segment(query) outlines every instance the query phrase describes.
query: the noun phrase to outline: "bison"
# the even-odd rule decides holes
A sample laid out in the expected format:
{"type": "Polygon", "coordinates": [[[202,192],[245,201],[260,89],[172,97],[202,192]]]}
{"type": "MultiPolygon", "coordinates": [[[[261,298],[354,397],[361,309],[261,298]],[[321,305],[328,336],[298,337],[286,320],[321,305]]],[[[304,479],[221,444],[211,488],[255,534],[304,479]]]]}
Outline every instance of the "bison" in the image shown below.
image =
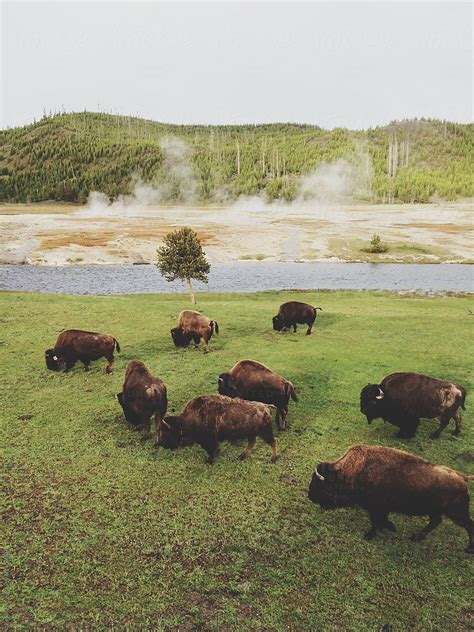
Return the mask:
{"type": "Polygon", "coordinates": [[[133,360],[127,365],[122,392],[117,394],[117,398],[123,409],[126,420],[134,426],[144,428],[143,439],[149,439],[151,429],[151,417],[155,414],[156,430],[155,442],[158,443],[159,425],[167,410],[167,390],[165,384],[148,370],[143,362],[139,360],[133,360]]]}
{"type": "Polygon", "coordinates": [[[273,404],[277,409],[277,421],[280,429],[286,429],[286,417],[288,413],[288,406],[290,397],[296,402],[297,398],[293,384],[264,365],[254,360],[243,360],[236,363],[229,372],[223,373],[218,377],[218,392],[222,395],[241,398],[246,400],[257,401],[268,404],[273,404]]]}
{"type": "Polygon", "coordinates": [[[469,516],[469,496],[467,484],[474,476],[465,476],[447,467],[433,464],[421,458],[400,450],[381,446],[356,445],[349,448],[341,458],[333,462],[325,462],[318,464],[313,474],[309,489],[308,496],[311,501],[320,505],[322,509],[333,509],[341,507],[360,506],[368,512],[371,526],[364,536],[369,540],[374,538],[377,532],[386,529],[395,531],[395,525],[388,519],[389,513],[393,512],[411,516],[429,516],[429,524],[419,532],[413,533],[412,540],[418,542],[424,540],[427,535],[440,524],[444,515],[460,526],[465,528],[469,536],[468,553],[474,553],[474,523],[469,516]]]}
{"type": "Polygon", "coordinates": [[[85,371],[89,371],[91,361],[104,357],[108,360],[108,364],[106,368],[106,373],[112,373],[112,367],[114,360],[114,350],[120,351],[120,346],[116,338],[107,334],[98,333],[79,330],[68,330],[62,332],[58,337],[53,349],[49,349],[45,351],[46,367],[51,370],[58,371],[62,369],[66,372],[74,366],[78,360],[84,364],[85,371]]]}
{"type": "Polygon", "coordinates": [[[193,341],[196,349],[202,338],[205,342],[205,353],[209,352],[209,342],[214,332],[219,335],[219,327],[217,321],[208,318],[193,310],[183,310],[179,315],[176,327],[172,328],[170,332],[175,346],[180,347],[186,347],[193,341]]]}
{"type": "Polygon", "coordinates": [[[455,422],[455,429],[452,434],[458,435],[461,431],[461,417],[458,411],[460,407],[465,409],[466,389],[460,385],[429,377],[422,374],[410,372],[398,372],[386,376],[380,384],[369,384],[362,389],[360,396],[360,410],[367,418],[369,425],[375,418],[381,418],[396,426],[400,429],[398,436],[404,438],[410,438],[415,436],[421,417],[430,419],[440,416],[440,424],[439,429],[432,433],[431,438],[438,438],[440,434],[448,424],[452,417],[455,422]]]}
{"type": "Polygon", "coordinates": [[[297,324],[306,324],[308,328],[305,335],[311,335],[312,327],[316,319],[318,309],[322,311],[322,308],[318,307],[314,307],[305,303],[294,301],[284,303],[280,306],[278,314],[272,318],[274,331],[280,331],[292,327],[295,333],[297,329],[297,324]]]}
{"type": "Polygon", "coordinates": [[[257,435],[272,447],[271,462],[275,462],[277,458],[277,444],[273,434],[272,419],[270,406],[257,402],[251,402],[240,399],[234,399],[219,395],[198,396],[188,402],[179,416],[166,416],[160,425],[160,445],[168,449],[174,449],[198,443],[208,454],[207,463],[212,464],[215,460],[219,453],[219,443],[223,441],[232,441],[240,439],[247,439],[248,445],[238,458],[242,460],[248,457],[256,442],[257,435]]]}

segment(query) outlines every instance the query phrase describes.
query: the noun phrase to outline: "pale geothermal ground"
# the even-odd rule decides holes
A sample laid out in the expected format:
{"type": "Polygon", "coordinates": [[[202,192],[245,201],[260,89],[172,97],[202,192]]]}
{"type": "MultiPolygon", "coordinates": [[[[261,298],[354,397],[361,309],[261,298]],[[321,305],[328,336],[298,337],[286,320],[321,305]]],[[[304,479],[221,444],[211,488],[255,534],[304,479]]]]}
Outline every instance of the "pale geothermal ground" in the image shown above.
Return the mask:
{"type": "Polygon", "coordinates": [[[297,204],[266,204],[256,197],[240,200],[231,206],[165,206],[155,207],[77,206],[49,203],[30,205],[0,205],[0,262],[60,265],[75,263],[117,263],[154,262],[156,250],[165,234],[176,227],[187,225],[196,230],[203,242],[205,250],[211,262],[224,262],[249,259],[287,261],[465,262],[474,260],[472,249],[474,206],[472,201],[419,205],[374,205],[352,204],[324,205],[311,203],[297,204]],[[375,232],[389,245],[389,253],[374,255],[363,252],[375,232]]]}

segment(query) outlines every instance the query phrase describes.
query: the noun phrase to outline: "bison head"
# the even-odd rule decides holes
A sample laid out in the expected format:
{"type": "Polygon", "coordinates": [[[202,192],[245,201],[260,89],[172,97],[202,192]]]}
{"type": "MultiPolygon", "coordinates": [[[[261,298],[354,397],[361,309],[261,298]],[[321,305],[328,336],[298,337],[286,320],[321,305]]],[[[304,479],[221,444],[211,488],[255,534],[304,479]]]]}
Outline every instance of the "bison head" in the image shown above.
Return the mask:
{"type": "Polygon", "coordinates": [[[233,388],[231,377],[229,373],[224,373],[219,376],[218,381],[218,393],[225,396],[232,397],[237,397],[238,394],[234,387],[233,388]]]}
{"type": "Polygon", "coordinates": [[[45,351],[45,358],[47,369],[55,371],[59,371],[64,368],[63,363],[58,356],[54,349],[49,349],[45,351]]]}
{"type": "Polygon", "coordinates": [[[182,434],[183,434],[179,416],[167,416],[159,423],[159,445],[167,449],[173,450],[180,447],[182,444],[182,434]]]}
{"type": "Polygon", "coordinates": [[[123,392],[121,392],[116,394],[117,399],[121,406],[123,410],[126,421],[130,424],[134,426],[141,426],[144,422],[141,416],[132,411],[130,407],[127,403],[123,392]]]}
{"type": "Polygon", "coordinates": [[[323,462],[317,465],[311,480],[308,492],[308,496],[311,501],[320,505],[322,509],[333,509],[341,507],[347,507],[356,503],[358,498],[358,492],[349,487],[338,475],[338,473],[332,463],[323,462]]]}
{"type": "Polygon", "coordinates": [[[332,468],[332,465],[328,463],[319,463],[315,469],[310,484],[308,492],[308,497],[312,502],[320,505],[324,509],[335,509],[338,505],[335,499],[333,486],[336,476],[332,468]]]}
{"type": "Polygon", "coordinates": [[[284,327],[284,325],[283,321],[279,315],[275,315],[272,320],[273,324],[273,330],[277,331],[281,331],[284,327]]]}
{"type": "Polygon", "coordinates": [[[360,394],[360,410],[367,418],[369,424],[375,419],[381,416],[385,403],[385,394],[378,384],[369,384],[363,388],[360,394]]]}
{"type": "Polygon", "coordinates": [[[170,330],[170,331],[175,347],[184,347],[188,346],[191,340],[191,334],[185,334],[181,327],[176,327],[170,330]]]}

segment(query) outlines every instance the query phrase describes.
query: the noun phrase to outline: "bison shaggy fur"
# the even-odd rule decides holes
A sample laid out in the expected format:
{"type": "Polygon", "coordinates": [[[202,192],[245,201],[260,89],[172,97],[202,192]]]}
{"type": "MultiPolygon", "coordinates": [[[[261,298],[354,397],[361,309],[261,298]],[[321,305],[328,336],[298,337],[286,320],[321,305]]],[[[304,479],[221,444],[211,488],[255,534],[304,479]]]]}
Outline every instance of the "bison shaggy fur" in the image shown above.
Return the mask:
{"type": "Polygon", "coordinates": [[[360,410],[366,417],[369,424],[376,418],[381,418],[398,427],[400,431],[398,436],[407,438],[415,436],[421,418],[440,418],[440,427],[430,436],[436,439],[448,424],[452,417],[455,422],[454,434],[458,435],[461,431],[461,417],[458,408],[464,408],[465,403],[466,391],[463,386],[417,373],[409,372],[398,372],[386,376],[380,384],[369,384],[362,389],[360,396],[360,410]]]}
{"type": "Polygon", "coordinates": [[[424,540],[428,534],[440,524],[444,515],[466,530],[469,536],[468,553],[474,553],[474,524],[469,514],[469,497],[467,481],[474,478],[465,476],[447,467],[433,464],[421,458],[396,449],[380,446],[354,445],[342,457],[334,462],[324,462],[317,465],[310,484],[308,495],[310,500],[325,509],[333,509],[341,507],[359,506],[368,511],[371,527],[365,534],[366,539],[372,539],[378,531],[387,529],[395,532],[395,525],[387,519],[391,512],[412,516],[429,516],[429,524],[419,532],[413,533],[412,540],[418,542],[424,540]]]}
{"type": "Polygon", "coordinates": [[[297,398],[293,384],[261,363],[253,360],[243,360],[238,362],[227,372],[220,375],[218,379],[218,388],[219,394],[231,397],[237,397],[247,400],[256,401],[268,404],[273,404],[277,409],[277,419],[280,429],[286,429],[286,419],[288,412],[288,406],[290,397],[297,402],[297,398]]]}
{"type": "Polygon", "coordinates": [[[305,303],[294,301],[284,303],[280,306],[278,314],[272,318],[274,331],[279,331],[293,327],[295,333],[297,330],[297,324],[306,324],[308,328],[305,334],[310,335],[312,330],[313,325],[317,316],[317,310],[323,310],[319,307],[314,307],[305,303]]]}
{"type": "Polygon", "coordinates": [[[122,391],[116,395],[123,410],[126,420],[134,426],[144,428],[144,439],[149,439],[151,428],[151,417],[155,414],[156,430],[156,443],[158,443],[159,425],[167,410],[167,390],[165,384],[151,373],[141,360],[133,360],[127,365],[122,391]]]}
{"type": "Polygon", "coordinates": [[[241,439],[247,439],[248,445],[238,458],[243,459],[250,455],[258,436],[272,447],[272,462],[276,462],[277,456],[276,440],[273,435],[272,418],[270,407],[262,403],[229,398],[221,395],[198,396],[188,402],[179,416],[166,416],[160,426],[160,445],[167,449],[171,449],[198,444],[208,453],[207,463],[213,463],[219,452],[219,443],[223,441],[233,441],[241,439]]]}
{"type": "Polygon", "coordinates": [[[112,367],[114,360],[114,350],[120,351],[120,346],[116,338],[107,334],[77,330],[64,330],[57,338],[54,348],[45,351],[45,359],[47,368],[51,370],[58,371],[63,370],[68,372],[79,360],[83,363],[86,371],[89,370],[91,361],[104,357],[108,360],[108,364],[106,368],[106,373],[112,373],[112,367]]]}
{"type": "Polygon", "coordinates": [[[192,310],[183,310],[179,315],[176,326],[170,330],[171,336],[176,347],[185,347],[189,345],[191,341],[194,342],[195,348],[197,348],[202,338],[205,343],[205,353],[209,352],[209,342],[214,332],[219,335],[219,326],[216,320],[212,320],[196,311],[192,310]]]}

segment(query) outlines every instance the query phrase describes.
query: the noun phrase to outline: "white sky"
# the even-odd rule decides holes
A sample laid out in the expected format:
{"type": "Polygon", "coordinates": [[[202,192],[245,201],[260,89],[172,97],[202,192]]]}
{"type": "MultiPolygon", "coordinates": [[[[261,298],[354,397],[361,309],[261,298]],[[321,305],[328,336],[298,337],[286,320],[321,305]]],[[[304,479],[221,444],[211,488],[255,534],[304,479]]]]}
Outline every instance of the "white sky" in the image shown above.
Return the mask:
{"type": "Polygon", "coordinates": [[[392,2],[245,3],[71,2],[9,2],[2,3],[2,127],[24,124],[42,116],[43,110],[103,110],[126,114],[134,114],[165,122],[188,123],[249,123],[284,121],[312,123],[327,127],[364,128],[406,117],[433,117],[463,122],[472,121],[472,8],[470,3],[443,2],[402,3],[392,2]]]}

